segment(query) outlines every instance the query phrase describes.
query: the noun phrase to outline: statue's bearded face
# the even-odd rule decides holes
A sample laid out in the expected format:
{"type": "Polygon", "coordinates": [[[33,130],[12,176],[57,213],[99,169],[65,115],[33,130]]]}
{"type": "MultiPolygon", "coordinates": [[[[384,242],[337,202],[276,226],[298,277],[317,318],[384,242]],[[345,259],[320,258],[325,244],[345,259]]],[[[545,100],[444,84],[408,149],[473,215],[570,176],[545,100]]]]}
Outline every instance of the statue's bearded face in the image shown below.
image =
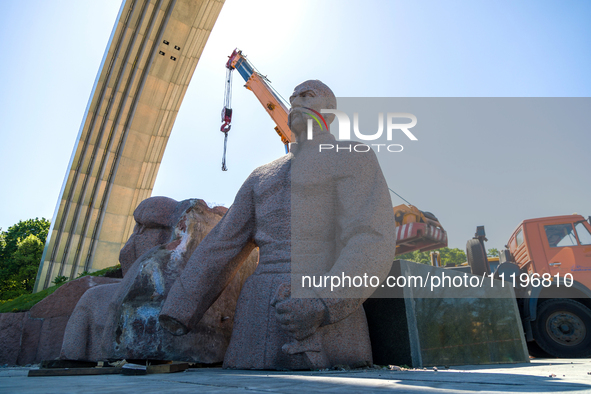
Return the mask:
{"type": "MultiPolygon", "coordinates": [[[[288,119],[288,124],[291,130],[294,134],[299,135],[306,132],[308,119],[311,119],[309,112],[306,108],[310,108],[318,112],[322,109],[332,109],[336,108],[336,100],[334,95],[328,86],[317,80],[311,80],[300,84],[295,88],[293,93],[290,98],[291,108],[288,119]]],[[[335,117],[331,114],[324,115],[328,125],[335,117]]]]}

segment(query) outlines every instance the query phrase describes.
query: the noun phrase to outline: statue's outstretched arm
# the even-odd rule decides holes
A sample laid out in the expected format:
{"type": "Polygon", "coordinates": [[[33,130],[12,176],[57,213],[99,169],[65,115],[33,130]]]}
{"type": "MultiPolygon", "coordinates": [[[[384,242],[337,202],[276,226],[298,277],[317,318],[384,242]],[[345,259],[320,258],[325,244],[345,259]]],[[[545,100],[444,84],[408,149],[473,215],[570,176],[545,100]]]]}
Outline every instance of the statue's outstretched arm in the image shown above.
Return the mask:
{"type": "Polygon", "coordinates": [[[242,264],[256,246],[253,241],[254,231],[253,176],[250,176],[243,185],[236,196],[234,203],[213,230],[208,234],[194,251],[181,274],[172,287],[164,304],[159,318],[162,326],[175,335],[182,335],[195,327],[209,308],[216,300],[235,275],[242,264]]]}

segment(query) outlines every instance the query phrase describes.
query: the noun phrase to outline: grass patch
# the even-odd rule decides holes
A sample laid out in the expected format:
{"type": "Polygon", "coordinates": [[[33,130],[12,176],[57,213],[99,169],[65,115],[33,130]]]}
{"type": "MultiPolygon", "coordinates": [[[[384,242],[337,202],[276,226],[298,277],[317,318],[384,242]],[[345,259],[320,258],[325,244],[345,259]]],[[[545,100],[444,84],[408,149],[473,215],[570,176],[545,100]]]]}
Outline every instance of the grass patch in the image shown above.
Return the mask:
{"type": "Polygon", "coordinates": [[[86,271],[85,271],[80,274],[79,274],[78,278],[86,276],[107,277],[118,277],[117,272],[121,270],[121,266],[122,265],[118,264],[116,266],[110,267],[97,271],[90,273],[86,271]]]}
{"type": "Polygon", "coordinates": [[[18,297],[12,300],[0,301],[0,313],[18,312],[22,312],[30,310],[33,306],[52,293],[62,285],[57,285],[48,288],[44,290],[37,293],[29,294],[25,294],[18,297]]]}
{"type": "MultiPolygon", "coordinates": [[[[5,313],[22,312],[30,310],[33,306],[57,290],[61,286],[68,282],[65,282],[58,285],[53,286],[39,292],[30,294],[24,294],[12,300],[0,300],[0,313],[5,313]]],[[[78,278],[85,276],[114,277],[117,273],[117,271],[121,269],[120,265],[107,268],[92,273],[84,272],[80,274],[78,278]]]]}

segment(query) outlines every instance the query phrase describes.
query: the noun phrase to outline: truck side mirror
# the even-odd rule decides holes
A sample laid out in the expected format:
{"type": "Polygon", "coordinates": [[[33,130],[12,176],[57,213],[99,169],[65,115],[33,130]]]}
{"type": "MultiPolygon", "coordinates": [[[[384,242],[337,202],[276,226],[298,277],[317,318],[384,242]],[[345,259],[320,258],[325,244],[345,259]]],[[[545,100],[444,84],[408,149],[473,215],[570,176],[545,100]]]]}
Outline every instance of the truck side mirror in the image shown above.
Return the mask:
{"type": "Polygon", "coordinates": [[[513,262],[514,260],[509,250],[505,249],[504,249],[499,252],[499,264],[502,264],[508,262],[513,262]]]}

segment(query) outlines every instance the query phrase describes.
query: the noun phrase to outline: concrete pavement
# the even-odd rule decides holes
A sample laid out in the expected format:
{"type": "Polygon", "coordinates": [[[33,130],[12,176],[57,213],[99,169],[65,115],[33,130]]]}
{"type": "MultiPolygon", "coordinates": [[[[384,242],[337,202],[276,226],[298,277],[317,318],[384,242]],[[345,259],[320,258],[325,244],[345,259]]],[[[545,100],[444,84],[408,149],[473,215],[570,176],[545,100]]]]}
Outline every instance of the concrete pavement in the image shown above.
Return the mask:
{"type": "Polygon", "coordinates": [[[529,364],[514,364],[467,366],[434,369],[393,371],[385,370],[319,371],[293,372],[224,370],[219,368],[193,369],[179,373],[138,376],[114,375],[50,377],[27,377],[29,367],[0,368],[0,392],[5,393],[160,393],[164,392],[177,393],[201,392],[210,393],[286,393],[301,392],[337,393],[382,392],[392,390],[409,393],[499,393],[555,393],[559,392],[580,393],[591,392],[591,359],[535,359],[529,364]]]}

